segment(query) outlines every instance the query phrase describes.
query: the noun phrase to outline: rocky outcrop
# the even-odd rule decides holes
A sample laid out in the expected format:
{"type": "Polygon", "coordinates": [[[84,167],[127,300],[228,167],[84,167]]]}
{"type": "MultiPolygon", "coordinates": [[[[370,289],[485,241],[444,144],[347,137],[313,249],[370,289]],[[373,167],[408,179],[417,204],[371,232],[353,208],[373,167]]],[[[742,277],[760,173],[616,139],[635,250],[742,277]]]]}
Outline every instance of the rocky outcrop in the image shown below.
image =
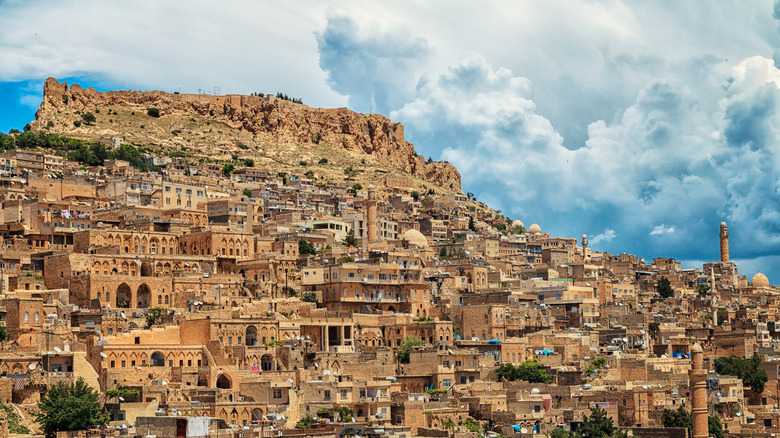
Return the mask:
{"type": "Polygon", "coordinates": [[[274,144],[317,144],[323,142],[340,147],[347,153],[372,157],[382,164],[452,191],[460,191],[460,175],[455,167],[447,163],[437,162],[427,163],[422,156],[417,156],[413,145],[404,139],[404,126],[377,114],[360,114],[344,108],[332,109],[312,108],[305,105],[272,97],[231,95],[217,96],[167,93],[163,92],[119,91],[100,92],[74,84],[69,89],[67,83],[62,83],[53,78],[45,80],[43,101],[36,114],[36,122],[41,125],[59,112],[90,111],[100,107],[133,107],[144,111],[148,107],[158,108],[163,118],[167,115],[178,114],[187,114],[211,117],[236,129],[245,131],[257,136],[258,140],[274,144]]]}

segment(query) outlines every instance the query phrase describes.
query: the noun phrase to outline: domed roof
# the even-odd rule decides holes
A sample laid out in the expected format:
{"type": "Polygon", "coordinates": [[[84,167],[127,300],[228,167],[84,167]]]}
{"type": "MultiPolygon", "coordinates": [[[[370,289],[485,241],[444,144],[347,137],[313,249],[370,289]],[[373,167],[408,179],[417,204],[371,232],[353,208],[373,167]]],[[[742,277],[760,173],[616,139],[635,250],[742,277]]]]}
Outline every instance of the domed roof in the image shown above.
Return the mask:
{"type": "Polygon", "coordinates": [[[763,274],[759,272],[752,277],[751,283],[752,287],[756,288],[757,287],[769,287],[770,285],[768,278],[763,274]]]}
{"type": "Polygon", "coordinates": [[[723,228],[727,227],[727,225],[725,221],[723,221],[722,223],[721,221],[720,227],[723,228]]]}
{"type": "Polygon", "coordinates": [[[518,220],[514,220],[512,223],[513,228],[514,227],[519,226],[524,227],[524,225],[522,221],[518,220]]]}
{"type": "Polygon", "coordinates": [[[407,242],[415,245],[418,247],[425,248],[429,247],[428,241],[424,235],[418,231],[413,229],[410,229],[401,235],[401,239],[407,242]]]}
{"type": "Polygon", "coordinates": [[[541,233],[541,229],[539,225],[534,223],[534,224],[531,225],[528,230],[531,233],[541,233]]]}

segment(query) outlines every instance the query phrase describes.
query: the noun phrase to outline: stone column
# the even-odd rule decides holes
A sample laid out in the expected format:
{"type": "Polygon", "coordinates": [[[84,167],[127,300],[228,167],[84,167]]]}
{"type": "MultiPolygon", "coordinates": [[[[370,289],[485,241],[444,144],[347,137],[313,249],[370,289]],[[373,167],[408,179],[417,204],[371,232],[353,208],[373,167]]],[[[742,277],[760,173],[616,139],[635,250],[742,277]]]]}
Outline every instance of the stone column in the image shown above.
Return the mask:
{"type": "Polygon", "coordinates": [[[692,438],[708,438],[708,432],[707,390],[706,384],[707,372],[703,367],[703,351],[701,345],[697,343],[691,348],[692,354],[691,370],[689,373],[689,385],[691,394],[692,406],[692,415],[693,429],[692,438]]]}
{"type": "Polygon", "coordinates": [[[367,215],[367,237],[369,242],[377,241],[377,204],[375,188],[372,184],[368,188],[367,215]]]}
{"type": "Polygon", "coordinates": [[[727,225],[724,221],[720,225],[720,242],[721,262],[729,262],[729,255],[728,236],[727,225]]]}

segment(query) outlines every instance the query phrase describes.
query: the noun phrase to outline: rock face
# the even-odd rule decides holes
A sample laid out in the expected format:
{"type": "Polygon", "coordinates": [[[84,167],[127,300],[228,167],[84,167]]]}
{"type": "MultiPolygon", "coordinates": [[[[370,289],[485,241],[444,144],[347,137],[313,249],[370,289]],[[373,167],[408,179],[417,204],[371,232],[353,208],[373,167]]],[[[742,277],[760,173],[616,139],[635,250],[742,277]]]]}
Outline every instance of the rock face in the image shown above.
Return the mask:
{"type": "Polygon", "coordinates": [[[41,129],[44,121],[53,119],[58,112],[90,111],[98,107],[129,107],[141,109],[152,107],[159,108],[162,117],[173,114],[186,114],[213,117],[233,128],[251,133],[261,140],[276,144],[316,144],[323,142],[340,147],[347,153],[372,157],[382,164],[452,191],[460,191],[460,174],[454,166],[441,162],[426,163],[424,157],[416,155],[414,146],[404,139],[404,126],[377,114],[360,114],[344,108],[332,109],[311,108],[305,105],[272,97],[234,95],[218,96],[187,94],[175,94],[163,92],[118,91],[100,92],[74,84],[68,90],[68,84],[59,82],[53,78],[45,80],[43,101],[37,112],[33,128],[41,129]]]}

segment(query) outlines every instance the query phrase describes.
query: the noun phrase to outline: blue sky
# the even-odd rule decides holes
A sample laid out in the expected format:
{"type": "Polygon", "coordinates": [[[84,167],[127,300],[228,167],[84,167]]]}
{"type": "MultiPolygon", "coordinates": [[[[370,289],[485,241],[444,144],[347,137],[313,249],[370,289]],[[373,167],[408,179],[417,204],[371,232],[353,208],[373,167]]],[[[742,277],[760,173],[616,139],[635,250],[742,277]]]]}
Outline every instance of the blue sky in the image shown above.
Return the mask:
{"type": "Polygon", "coordinates": [[[44,78],[51,76],[99,89],[132,89],[195,92],[219,87],[222,93],[284,92],[316,107],[348,106],[355,111],[380,113],[405,124],[407,137],[423,155],[452,162],[462,173],[464,190],[526,224],[536,223],[554,235],[590,237],[591,247],[615,253],[630,252],[644,258],[675,257],[690,268],[718,258],[718,225],[723,220],[729,223],[732,256],[743,274],[766,273],[773,284],[780,282],[780,76],[777,64],[780,41],[780,7],[771,1],[650,2],[578,1],[318,2],[232,2],[227,5],[208,1],[130,2],[0,0],[0,132],[22,127],[34,117],[44,78]]]}

